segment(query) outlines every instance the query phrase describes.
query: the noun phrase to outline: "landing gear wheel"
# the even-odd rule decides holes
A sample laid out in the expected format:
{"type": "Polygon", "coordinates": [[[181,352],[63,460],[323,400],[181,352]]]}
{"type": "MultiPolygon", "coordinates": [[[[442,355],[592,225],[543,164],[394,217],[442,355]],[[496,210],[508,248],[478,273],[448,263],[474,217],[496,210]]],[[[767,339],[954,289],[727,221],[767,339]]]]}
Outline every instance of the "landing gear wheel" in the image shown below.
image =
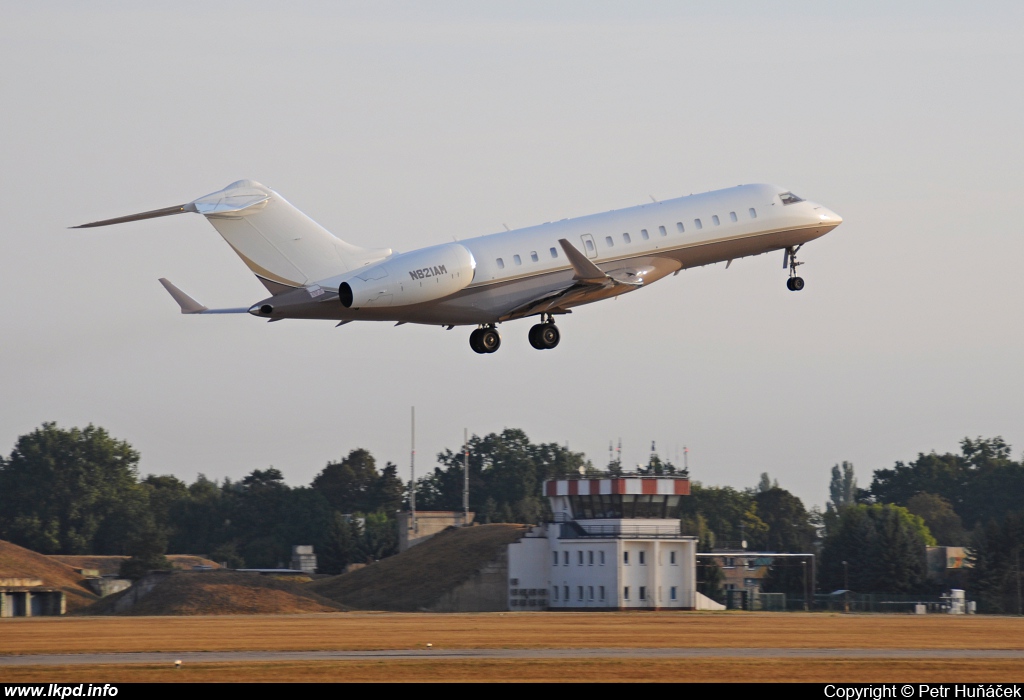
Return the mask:
{"type": "Polygon", "coordinates": [[[481,350],[478,352],[487,353],[493,353],[500,347],[501,341],[499,333],[493,328],[483,328],[474,332],[478,334],[477,342],[481,350]]]}
{"type": "Polygon", "coordinates": [[[554,323],[541,324],[540,329],[537,334],[540,345],[542,349],[552,349],[557,346],[560,340],[560,333],[554,323]]]}
{"type": "Polygon", "coordinates": [[[792,277],[787,280],[787,288],[792,291],[799,291],[803,289],[805,285],[804,280],[800,277],[792,277]]]}
{"type": "Polygon", "coordinates": [[[476,329],[471,334],[469,340],[470,345],[474,352],[480,354],[484,354],[488,351],[480,344],[480,334],[483,329],[476,329]]]}

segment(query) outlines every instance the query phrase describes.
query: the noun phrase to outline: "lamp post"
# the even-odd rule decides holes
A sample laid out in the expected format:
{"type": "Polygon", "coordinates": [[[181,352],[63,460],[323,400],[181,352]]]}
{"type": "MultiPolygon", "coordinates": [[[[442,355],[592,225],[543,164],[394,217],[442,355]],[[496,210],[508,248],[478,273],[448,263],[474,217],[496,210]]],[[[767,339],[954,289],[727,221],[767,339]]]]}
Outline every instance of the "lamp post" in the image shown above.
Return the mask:
{"type": "Polygon", "coordinates": [[[804,603],[803,605],[804,611],[809,611],[808,602],[807,569],[807,560],[801,560],[803,581],[804,603]]]}
{"type": "Polygon", "coordinates": [[[844,570],[844,612],[849,613],[849,603],[848,596],[849,592],[848,573],[848,562],[844,560],[842,563],[844,570]]]}

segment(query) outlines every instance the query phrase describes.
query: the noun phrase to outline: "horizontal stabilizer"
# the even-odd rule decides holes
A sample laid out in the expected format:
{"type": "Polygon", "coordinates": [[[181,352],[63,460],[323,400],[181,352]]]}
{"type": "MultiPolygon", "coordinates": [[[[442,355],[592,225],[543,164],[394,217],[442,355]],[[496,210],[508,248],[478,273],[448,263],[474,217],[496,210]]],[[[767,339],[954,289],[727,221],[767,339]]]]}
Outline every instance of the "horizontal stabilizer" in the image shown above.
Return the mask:
{"type": "Polygon", "coordinates": [[[159,281],[179,305],[182,314],[209,314],[232,313],[249,313],[249,308],[210,309],[195,300],[174,285],[168,280],[160,277],[159,281]]]}
{"type": "Polygon", "coordinates": [[[559,239],[559,243],[563,249],[575,273],[573,279],[589,284],[605,284],[611,281],[608,275],[590,261],[586,256],[573,246],[565,239],[559,239]]]}
{"type": "Polygon", "coordinates": [[[174,215],[184,213],[197,213],[197,209],[195,203],[189,203],[160,209],[94,222],[71,227],[72,228],[88,228],[104,226],[174,215]]]}

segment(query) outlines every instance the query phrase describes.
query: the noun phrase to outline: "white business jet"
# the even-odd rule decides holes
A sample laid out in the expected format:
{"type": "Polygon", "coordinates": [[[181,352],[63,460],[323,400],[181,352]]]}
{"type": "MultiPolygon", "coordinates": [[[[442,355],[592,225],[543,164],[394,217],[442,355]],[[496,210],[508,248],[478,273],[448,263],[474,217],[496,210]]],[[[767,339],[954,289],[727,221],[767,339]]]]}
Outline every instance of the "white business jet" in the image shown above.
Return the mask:
{"type": "Polygon", "coordinates": [[[681,270],[780,250],[784,251],[783,267],[789,269],[788,289],[803,290],[796,254],[805,243],[824,235],[843,222],[834,212],[778,187],[762,184],[741,186],[438,245],[405,253],[357,247],[334,236],[271,189],[247,179],[186,204],[77,226],[87,228],[192,212],[204,215],[272,295],[246,308],[209,309],[164,279],[159,280],[186,314],[247,313],[273,321],[284,319],[331,319],[342,325],[353,321],[387,321],[445,326],[476,325],[469,342],[476,353],[494,353],[501,344],[497,324],[534,315],[541,320],[528,332],[531,345],[538,349],[553,349],[561,339],[553,317],[571,312],[574,307],[631,292],[681,270]]]}

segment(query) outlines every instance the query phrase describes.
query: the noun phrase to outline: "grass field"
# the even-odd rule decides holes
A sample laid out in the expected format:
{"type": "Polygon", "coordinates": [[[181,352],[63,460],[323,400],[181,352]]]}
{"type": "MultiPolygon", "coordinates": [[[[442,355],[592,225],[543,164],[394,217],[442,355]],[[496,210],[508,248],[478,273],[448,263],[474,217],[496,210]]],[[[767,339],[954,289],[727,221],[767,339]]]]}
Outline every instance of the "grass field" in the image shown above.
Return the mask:
{"type": "MultiPolygon", "coordinates": [[[[1014,617],[669,612],[665,613],[531,613],[449,614],[343,613],[284,616],[257,616],[9,619],[0,621],[0,654],[69,653],[144,651],[344,650],[413,649],[432,644],[434,649],[485,648],[586,648],[617,647],[867,649],[1024,649],[1024,619],[1014,617]]],[[[149,665],[77,667],[25,667],[0,669],[0,680],[80,681],[84,682],[245,680],[382,681],[466,680],[569,681],[659,680],[668,681],[944,681],[967,682],[1024,681],[1024,665],[1019,660],[913,659],[701,659],[515,660],[449,660],[337,661],[191,664],[180,670],[149,665]]]]}

